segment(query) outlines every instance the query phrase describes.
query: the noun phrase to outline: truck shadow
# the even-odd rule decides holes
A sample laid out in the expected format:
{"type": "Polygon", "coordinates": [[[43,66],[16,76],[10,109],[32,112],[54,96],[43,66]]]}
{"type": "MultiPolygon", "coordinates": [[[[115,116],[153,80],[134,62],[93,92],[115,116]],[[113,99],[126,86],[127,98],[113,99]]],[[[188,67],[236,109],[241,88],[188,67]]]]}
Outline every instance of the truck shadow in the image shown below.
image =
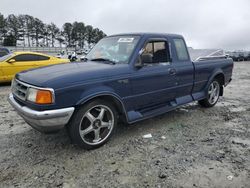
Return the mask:
{"type": "Polygon", "coordinates": [[[121,138],[119,137],[124,137],[129,139],[134,138],[141,138],[145,134],[153,134],[162,130],[163,129],[172,129],[172,127],[177,123],[178,125],[178,120],[180,120],[184,118],[193,111],[203,109],[196,103],[192,103],[190,104],[189,104],[184,107],[180,107],[174,110],[155,117],[148,119],[129,125],[120,124],[117,129],[115,134],[113,135],[114,139],[111,140],[115,140],[121,138]]]}
{"type": "MultiPolygon", "coordinates": [[[[143,134],[155,133],[160,131],[163,129],[167,129],[175,125],[173,125],[177,119],[182,119],[183,116],[187,116],[191,110],[196,110],[200,108],[198,105],[187,105],[189,106],[179,108],[175,110],[156,117],[132,124],[133,125],[118,124],[117,128],[114,133],[110,141],[102,147],[93,151],[103,150],[107,147],[110,148],[122,145],[128,141],[132,139],[142,139],[143,134]]],[[[46,151],[46,156],[52,155],[56,152],[83,153],[87,152],[87,151],[78,147],[73,145],[68,135],[66,128],[56,133],[50,134],[44,134],[37,131],[30,127],[28,127],[28,130],[22,132],[15,136],[15,140],[14,143],[25,150],[35,151],[46,151]]],[[[43,155],[43,153],[40,154],[43,155]]]]}

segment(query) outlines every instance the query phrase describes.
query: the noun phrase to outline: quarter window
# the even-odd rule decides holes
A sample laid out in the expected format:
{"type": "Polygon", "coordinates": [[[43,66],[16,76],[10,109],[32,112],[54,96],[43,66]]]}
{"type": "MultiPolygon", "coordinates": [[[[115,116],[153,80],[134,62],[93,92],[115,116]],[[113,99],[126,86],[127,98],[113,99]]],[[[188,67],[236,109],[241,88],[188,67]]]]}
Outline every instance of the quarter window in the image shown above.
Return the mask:
{"type": "Polygon", "coordinates": [[[50,58],[48,56],[36,55],[38,60],[38,61],[49,60],[50,58]]]}
{"type": "Polygon", "coordinates": [[[169,62],[169,52],[167,42],[163,41],[154,41],[147,43],[147,44],[144,49],[144,54],[151,54],[153,59],[153,63],[169,62]]]}
{"type": "Polygon", "coordinates": [[[182,61],[186,61],[190,59],[189,58],[185,44],[183,39],[174,39],[174,42],[177,54],[178,60],[182,61]]]}

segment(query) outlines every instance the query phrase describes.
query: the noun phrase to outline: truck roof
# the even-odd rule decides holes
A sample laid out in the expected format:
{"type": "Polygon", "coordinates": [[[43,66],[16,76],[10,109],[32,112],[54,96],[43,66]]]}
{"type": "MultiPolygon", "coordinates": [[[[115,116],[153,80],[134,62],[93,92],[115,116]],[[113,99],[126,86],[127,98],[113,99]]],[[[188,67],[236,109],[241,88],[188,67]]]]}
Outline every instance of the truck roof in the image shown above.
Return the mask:
{"type": "Polygon", "coordinates": [[[143,32],[136,32],[134,33],[123,33],[111,35],[109,36],[124,36],[129,35],[127,36],[131,35],[129,36],[133,35],[142,36],[154,37],[158,37],[161,36],[175,38],[173,37],[179,38],[183,38],[183,36],[178,34],[161,33],[157,33],[143,32]]]}

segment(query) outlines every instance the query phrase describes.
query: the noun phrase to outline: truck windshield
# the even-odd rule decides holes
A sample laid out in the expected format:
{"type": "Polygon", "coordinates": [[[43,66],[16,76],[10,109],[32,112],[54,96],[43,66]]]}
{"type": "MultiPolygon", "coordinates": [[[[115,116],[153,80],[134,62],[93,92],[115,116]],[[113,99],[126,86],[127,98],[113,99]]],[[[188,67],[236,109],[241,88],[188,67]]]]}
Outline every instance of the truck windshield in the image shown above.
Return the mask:
{"type": "Polygon", "coordinates": [[[136,36],[116,36],[114,37],[108,37],[103,39],[98,42],[88,54],[86,57],[88,60],[97,61],[109,61],[115,63],[128,63],[130,57],[140,37],[136,36]]]}

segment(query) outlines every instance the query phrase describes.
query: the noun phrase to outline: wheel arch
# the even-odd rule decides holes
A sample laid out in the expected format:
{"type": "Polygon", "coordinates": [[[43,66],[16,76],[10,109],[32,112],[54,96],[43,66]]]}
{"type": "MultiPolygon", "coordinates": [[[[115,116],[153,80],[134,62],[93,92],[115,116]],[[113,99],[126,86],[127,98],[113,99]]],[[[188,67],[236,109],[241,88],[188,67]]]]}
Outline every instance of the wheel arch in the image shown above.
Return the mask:
{"type": "Polygon", "coordinates": [[[215,79],[217,79],[219,82],[221,87],[220,90],[220,96],[223,96],[224,88],[223,86],[225,85],[225,76],[222,70],[220,69],[217,70],[216,69],[212,75],[211,75],[207,85],[206,88],[207,90],[211,82],[215,79]]]}
{"type": "Polygon", "coordinates": [[[103,92],[99,93],[87,96],[80,100],[77,104],[77,106],[81,106],[94,100],[98,100],[98,99],[111,102],[113,104],[117,111],[119,115],[119,118],[121,115],[122,118],[122,120],[128,122],[127,113],[125,106],[121,98],[116,94],[109,92],[103,92]],[[123,116],[124,114],[124,117],[122,117],[123,116]]]}

